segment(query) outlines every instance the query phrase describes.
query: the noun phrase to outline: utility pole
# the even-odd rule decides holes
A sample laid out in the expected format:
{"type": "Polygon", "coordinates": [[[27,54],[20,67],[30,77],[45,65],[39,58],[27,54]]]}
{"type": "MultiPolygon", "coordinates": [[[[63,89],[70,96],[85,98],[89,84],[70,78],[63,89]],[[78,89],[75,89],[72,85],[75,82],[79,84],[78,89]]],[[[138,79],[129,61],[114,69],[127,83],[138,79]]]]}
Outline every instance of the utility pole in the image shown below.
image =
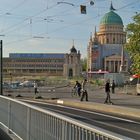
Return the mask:
{"type": "Polygon", "coordinates": [[[3,57],[3,47],[2,40],[0,40],[0,95],[3,95],[3,63],[2,65],[3,61],[2,59],[3,57]]]}

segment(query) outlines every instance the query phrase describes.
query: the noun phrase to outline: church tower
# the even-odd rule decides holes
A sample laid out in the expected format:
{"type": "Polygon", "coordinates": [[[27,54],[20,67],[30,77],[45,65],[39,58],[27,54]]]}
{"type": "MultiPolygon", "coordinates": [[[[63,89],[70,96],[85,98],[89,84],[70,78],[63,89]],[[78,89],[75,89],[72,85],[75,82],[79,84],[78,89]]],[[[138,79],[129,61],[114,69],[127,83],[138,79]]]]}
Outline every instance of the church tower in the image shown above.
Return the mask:
{"type": "Polygon", "coordinates": [[[73,43],[72,49],[71,47],[70,52],[69,54],[65,54],[65,62],[63,66],[64,68],[63,75],[66,77],[71,77],[69,78],[73,77],[77,77],[80,76],[81,72],[81,66],[80,59],[81,55],[79,50],[78,53],[73,43]]]}
{"type": "Polygon", "coordinates": [[[88,60],[87,64],[88,70],[86,71],[91,71],[95,70],[95,62],[94,64],[96,57],[97,54],[98,56],[98,53],[96,49],[98,44],[98,39],[96,30],[96,26],[95,28],[94,34],[93,36],[91,32],[91,34],[90,39],[87,50],[88,53],[87,62],[88,60]]]}

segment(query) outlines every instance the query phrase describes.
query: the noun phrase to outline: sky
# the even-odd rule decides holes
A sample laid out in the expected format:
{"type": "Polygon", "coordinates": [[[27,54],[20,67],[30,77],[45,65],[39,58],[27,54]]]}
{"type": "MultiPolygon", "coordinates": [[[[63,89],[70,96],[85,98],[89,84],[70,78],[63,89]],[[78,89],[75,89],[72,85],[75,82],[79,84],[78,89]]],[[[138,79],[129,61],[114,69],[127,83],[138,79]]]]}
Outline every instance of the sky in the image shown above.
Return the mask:
{"type": "MultiPolygon", "coordinates": [[[[1,0],[0,7],[0,40],[3,40],[3,56],[8,57],[10,53],[69,53],[72,46],[74,43],[75,48],[81,52],[81,57],[83,58],[87,56],[87,47],[91,33],[94,33],[95,27],[98,32],[101,18],[103,17],[105,13],[109,12],[110,4],[111,4],[111,0],[92,0],[93,4],[91,6],[91,0],[5,0],[1,0]],[[87,13],[85,14],[81,14],[80,9],[80,5],[85,5],[87,13]]],[[[133,22],[132,18],[136,13],[140,13],[140,0],[112,0],[112,1],[113,6],[116,10],[115,12],[123,19],[124,29],[129,23],[133,22]]]]}

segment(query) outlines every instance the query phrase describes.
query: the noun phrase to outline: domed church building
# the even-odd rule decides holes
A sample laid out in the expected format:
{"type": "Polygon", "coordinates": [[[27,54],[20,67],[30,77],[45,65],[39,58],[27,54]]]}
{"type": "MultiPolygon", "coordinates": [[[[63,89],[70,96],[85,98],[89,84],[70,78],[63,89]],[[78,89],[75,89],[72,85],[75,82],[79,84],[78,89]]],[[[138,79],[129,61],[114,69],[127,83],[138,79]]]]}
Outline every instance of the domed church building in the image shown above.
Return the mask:
{"type": "Polygon", "coordinates": [[[121,18],[118,14],[113,11],[115,10],[113,7],[111,2],[110,11],[103,16],[100,22],[99,28],[99,32],[96,32],[96,27],[94,34],[91,34],[87,49],[88,53],[88,57],[87,64],[88,72],[97,71],[107,71],[111,73],[117,73],[123,70],[125,72],[129,71],[128,70],[129,64],[129,58],[126,52],[124,52],[123,46],[126,42],[126,32],[124,32],[123,27],[124,27],[123,22],[121,18]]]}

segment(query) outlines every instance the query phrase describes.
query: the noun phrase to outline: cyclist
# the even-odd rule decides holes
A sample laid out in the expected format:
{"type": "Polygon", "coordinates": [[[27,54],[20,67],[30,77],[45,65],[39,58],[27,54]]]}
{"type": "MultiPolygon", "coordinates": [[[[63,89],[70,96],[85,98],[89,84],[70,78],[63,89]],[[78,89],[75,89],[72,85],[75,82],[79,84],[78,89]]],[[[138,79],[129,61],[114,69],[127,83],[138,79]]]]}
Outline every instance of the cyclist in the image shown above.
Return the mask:
{"type": "Polygon", "coordinates": [[[77,80],[74,87],[76,89],[76,93],[77,91],[79,98],[81,95],[81,85],[77,80]]]}

